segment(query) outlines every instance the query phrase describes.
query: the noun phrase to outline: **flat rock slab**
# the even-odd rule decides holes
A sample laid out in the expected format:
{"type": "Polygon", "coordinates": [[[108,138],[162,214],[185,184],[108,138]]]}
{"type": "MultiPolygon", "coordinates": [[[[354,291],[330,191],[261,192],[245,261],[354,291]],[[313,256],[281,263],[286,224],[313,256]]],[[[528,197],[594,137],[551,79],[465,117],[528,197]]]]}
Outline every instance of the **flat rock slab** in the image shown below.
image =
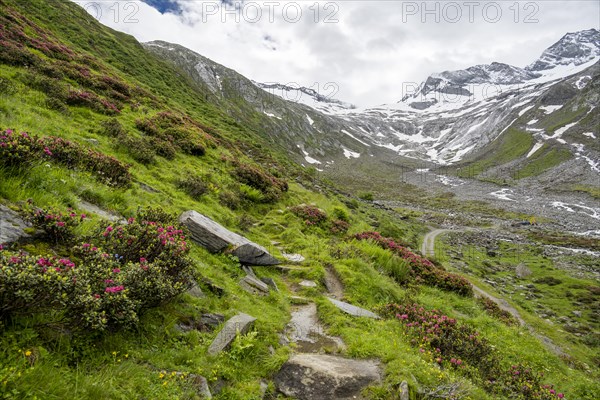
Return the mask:
{"type": "Polygon", "coordinates": [[[332,302],[337,308],[346,313],[350,315],[360,317],[364,317],[376,319],[381,319],[378,315],[372,312],[350,304],[328,297],[328,300],[332,302]]]}
{"type": "Polygon", "coordinates": [[[215,221],[195,211],[187,211],[182,214],[179,220],[183,224],[188,227],[191,233],[191,239],[211,252],[215,253],[223,251],[228,248],[233,247],[232,254],[237,257],[242,264],[255,265],[276,265],[280,263],[277,259],[270,254],[265,248],[236,233],[232,232],[215,221]]]}
{"type": "Polygon", "coordinates": [[[126,222],[123,218],[117,215],[111,213],[91,203],[83,200],[79,202],[78,207],[88,212],[96,214],[102,218],[112,222],[126,222]]]}
{"type": "Polygon", "coordinates": [[[301,400],[335,400],[362,399],[361,392],[366,386],[382,381],[378,363],[374,361],[348,359],[336,356],[316,354],[295,354],[287,361],[276,375],[274,381],[278,390],[285,395],[301,400]]]}
{"type": "Polygon", "coordinates": [[[265,296],[269,294],[269,286],[264,282],[255,277],[250,275],[246,275],[239,283],[242,288],[248,292],[252,294],[262,295],[265,296]]]}
{"type": "Polygon", "coordinates": [[[0,244],[7,244],[12,243],[29,236],[29,235],[25,233],[24,229],[28,228],[29,226],[18,214],[6,206],[0,205],[0,244]]]}
{"type": "Polygon", "coordinates": [[[208,348],[208,355],[215,355],[227,349],[231,344],[239,331],[240,334],[246,334],[252,327],[256,318],[246,314],[240,313],[228,320],[217,336],[208,348]]]}
{"type": "Polygon", "coordinates": [[[308,280],[304,280],[299,283],[300,286],[310,288],[315,288],[319,285],[313,281],[308,280]]]}

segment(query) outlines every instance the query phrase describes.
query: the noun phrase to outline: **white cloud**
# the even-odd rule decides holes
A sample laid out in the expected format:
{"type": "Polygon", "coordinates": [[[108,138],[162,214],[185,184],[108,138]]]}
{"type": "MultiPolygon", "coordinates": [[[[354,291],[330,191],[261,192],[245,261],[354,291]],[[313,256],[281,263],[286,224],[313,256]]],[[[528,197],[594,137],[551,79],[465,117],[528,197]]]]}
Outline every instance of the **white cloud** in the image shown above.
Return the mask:
{"type": "MultiPolygon", "coordinates": [[[[96,2],[102,9],[101,22],[110,27],[133,35],[140,41],[163,40],[183,45],[256,81],[289,83],[293,82],[323,92],[326,83],[335,82],[339,87],[337,98],[363,106],[399,101],[402,96],[403,84],[409,82],[419,83],[431,73],[495,61],[524,66],[532,62],[548,47],[568,32],[598,27],[599,3],[595,1],[554,1],[520,2],[516,8],[513,2],[442,2],[360,1],[320,2],[318,16],[313,2],[281,1],[277,2],[249,1],[227,3],[238,5],[236,14],[233,6],[214,1],[172,0],[180,6],[182,14],[162,13],[142,2],[120,2],[118,17],[114,1],[96,2]],[[302,9],[302,17],[295,23],[296,9],[302,9]],[[324,23],[327,16],[338,20],[334,23],[324,23]],[[438,10],[428,14],[421,4],[427,4],[428,10],[438,10]],[[463,14],[458,18],[456,10],[463,14]]],[[[88,2],[77,1],[94,15],[97,10],[88,2]]]]}

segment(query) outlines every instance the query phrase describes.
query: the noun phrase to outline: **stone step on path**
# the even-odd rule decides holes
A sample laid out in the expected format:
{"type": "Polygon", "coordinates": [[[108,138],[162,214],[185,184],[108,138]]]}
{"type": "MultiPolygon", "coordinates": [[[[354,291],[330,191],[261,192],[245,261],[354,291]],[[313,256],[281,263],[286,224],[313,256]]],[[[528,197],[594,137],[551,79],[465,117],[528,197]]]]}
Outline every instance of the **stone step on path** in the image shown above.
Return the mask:
{"type": "Polygon", "coordinates": [[[316,304],[311,302],[307,304],[293,307],[290,321],[286,326],[284,333],[281,338],[282,344],[296,343],[296,350],[302,353],[318,353],[322,351],[337,352],[345,350],[346,346],[341,338],[327,335],[323,326],[318,320],[316,304]]]}
{"type": "Polygon", "coordinates": [[[378,315],[370,311],[353,305],[345,302],[340,301],[330,297],[327,297],[327,299],[343,312],[352,316],[369,318],[376,319],[381,319],[378,315]]]}
{"type": "Polygon", "coordinates": [[[382,379],[379,363],[373,360],[355,360],[336,356],[320,354],[295,354],[285,363],[275,376],[274,381],[278,390],[285,395],[300,400],[339,400],[362,399],[361,392],[368,385],[380,383],[382,379]]]}
{"type": "MultiPolygon", "coordinates": [[[[293,307],[291,318],[282,336],[283,345],[292,342],[297,344],[296,349],[299,353],[293,355],[281,368],[275,376],[274,381],[278,392],[299,400],[339,400],[362,399],[361,392],[368,385],[380,383],[382,379],[382,374],[378,360],[358,360],[350,359],[337,355],[321,354],[324,352],[341,351],[345,350],[345,344],[341,338],[327,335],[323,326],[319,321],[315,303],[310,303],[293,307]]],[[[343,286],[333,271],[329,271],[326,278],[326,286],[331,296],[343,298],[343,286]]],[[[328,297],[328,299],[345,311],[354,315],[375,318],[380,318],[374,313],[328,297]]],[[[299,287],[317,287],[316,283],[312,281],[302,281],[299,286],[292,286],[292,292],[299,287]]]]}

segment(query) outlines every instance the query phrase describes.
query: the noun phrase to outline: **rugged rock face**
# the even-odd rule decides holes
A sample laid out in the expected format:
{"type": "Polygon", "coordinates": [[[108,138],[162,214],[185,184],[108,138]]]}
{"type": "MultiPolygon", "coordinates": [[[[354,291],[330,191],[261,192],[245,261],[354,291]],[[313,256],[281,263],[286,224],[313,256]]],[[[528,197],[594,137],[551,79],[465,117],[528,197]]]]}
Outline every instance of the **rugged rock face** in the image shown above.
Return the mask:
{"type": "Polygon", "coordinates": [[[572,63],[579,65],[589,61],[600,54],[600,33],[596,28],[573,33],[568,33],[564,36],[556,43],[544,51],[540,58],[526,68],[532,71],[540,71],[549,69],[559,65],[568,65],[572,63]]]}
{"type": "MultiPolygon", "coordinates": [[[[415,165],[425,168],[431,166],[430,162],[440,165],[456,164],[477,154],[516,122],[520,130],[528,121],[517,121],[529,108],[538,105],[540,97],[556,84],[568,80],[568,76],[580,74],[583,80],[575,82],[577,91],[582,92],[584,82],[593,74],[588,70],[600,57],[600,32],[592,29],[566,35],[545,51],[537,62],[528,67],[522,68],[498,62],[473,66],[462,70],[441,72],[432,75],[410,93],[401,93],[402,100],[397,103],[362,109],[356,109],[327,95],[327,88],[317,90],[278,84],[258,84],[183,47],[163,42],[152,42],[145,45],[147,49],[170,61],[185,70],[193,80],[213,93],[217,102],[239,118],[260,121],[258,129],[286,149],[305,165],[311,164],[330,175],[343,173],[347,162],[378,163],[375,167],[384,169],[388,163],[411,168],[415,165]]],[[[549,95],[564,104],[573,95],[564,89],[549,95]]]]}
{"type": "Polygon", "coordinates": [[[232,248],[232,254],[236,256],[242,264],[257,265],[275,265],[279,264],[279,260],[272,256],[266,249],[259,245],[250,241],[244,237],[227,229],[213,220],[195,211],[187,211],[181,215],[180,222],[189,228],[192,240],[212,252],[220,252],[228,248],[232,248]]]}
{"type": "Polygon", "coordinates": [[[372,361],[362,360],[353,360],[335,356],[315,354],[298,354],[291,357],[282,367],[275,377],[275,383],[278,390],[285,395],[301,400],[334,400],[361,399],[361,391],[367,386],[381,381],[381,377],[378,364],[372,361]]]}

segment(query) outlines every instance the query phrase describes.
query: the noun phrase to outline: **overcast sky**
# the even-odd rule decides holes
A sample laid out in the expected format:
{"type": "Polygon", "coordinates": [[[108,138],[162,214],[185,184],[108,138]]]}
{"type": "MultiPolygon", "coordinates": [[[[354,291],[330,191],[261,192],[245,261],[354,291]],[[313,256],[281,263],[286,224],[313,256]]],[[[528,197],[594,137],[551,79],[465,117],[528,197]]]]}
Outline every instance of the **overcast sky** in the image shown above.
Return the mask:
{"type": "Polygon", "coordinates": [[[566,33],[600,27],[600,1],[498,1],[494,2],[462,1],[418,2],[394,1],[244,1],[148,0],[144,1],[76,1],[105,25],[133,35],[140,41],[162,40],[183,45],[256,81],[295,84],[312,88],[325,95],[332,94],[324,86],[333,81],[339,88],[336,98],[362,106],[396,102],[403,96],[403,87],[423,81],[429,74],[497,61],[523,67],[534,61],[543,51],[566,33]]]}

